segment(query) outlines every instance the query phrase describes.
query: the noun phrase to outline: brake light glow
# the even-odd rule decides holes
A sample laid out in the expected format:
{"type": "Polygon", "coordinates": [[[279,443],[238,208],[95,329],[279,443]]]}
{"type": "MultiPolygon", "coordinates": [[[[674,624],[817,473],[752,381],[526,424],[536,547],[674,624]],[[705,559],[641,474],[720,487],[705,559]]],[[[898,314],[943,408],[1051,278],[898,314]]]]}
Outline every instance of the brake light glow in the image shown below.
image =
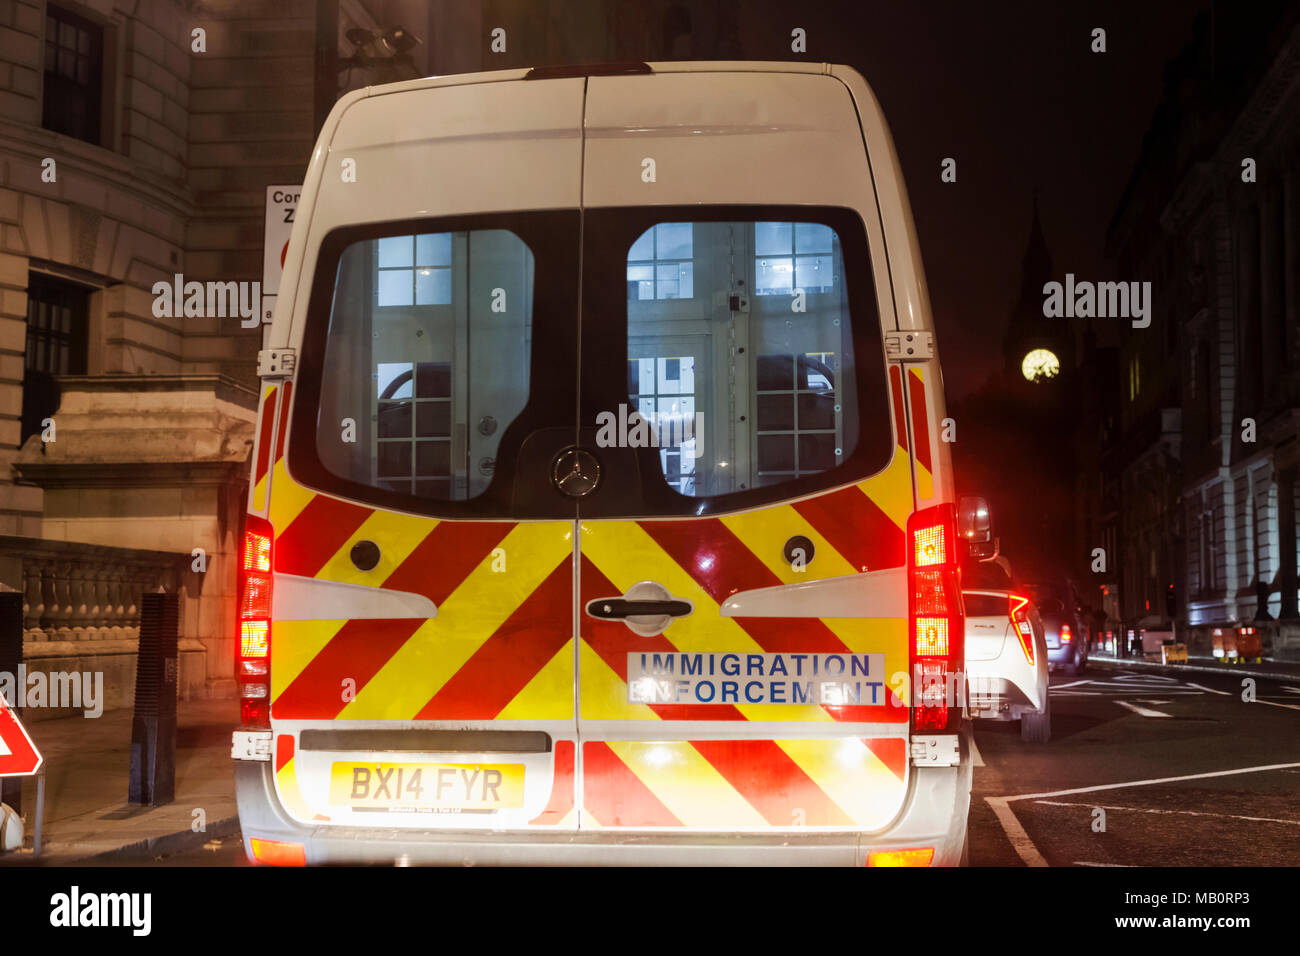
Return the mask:
{"type": "Polygon", "coordinates": [[[1028,618],[1026,608],[1030,602],[1030,598],[1013,593],[1009,595],[1009,615],[1023,651],[1029,664],[1033,665],[1035,661],[1034,642],[1031,622],[1028,618]]]}
{"type": "Polygon", "coordinates": [[[246,521],[239,578],[239,633],[237,678],[239,682],[241,719],[243,726],[269,728],[269,691],[270,623],[272,603],[272,559],[273,529],[268,520],[249,514],[246,521]]]}
{"type": "Polygon", "coordinates": [[[962,644],[962,613],[957,577],[955,509],[950,503],[912,513],[907,524],[910,649],[914,675],[912,708],[914,729],[930,731],[952,729],[960,717],[960,708],[950,705],[949,687],[959,684],[959,663],[964,652],[962,644]]]}
{"type": "Polygon", "coordinates": [[[1062,643],[1070,643],[1072,640],[1072,630],[1068,624],[1062,624],[1060,628],[1060,639],[1062,643]]]}

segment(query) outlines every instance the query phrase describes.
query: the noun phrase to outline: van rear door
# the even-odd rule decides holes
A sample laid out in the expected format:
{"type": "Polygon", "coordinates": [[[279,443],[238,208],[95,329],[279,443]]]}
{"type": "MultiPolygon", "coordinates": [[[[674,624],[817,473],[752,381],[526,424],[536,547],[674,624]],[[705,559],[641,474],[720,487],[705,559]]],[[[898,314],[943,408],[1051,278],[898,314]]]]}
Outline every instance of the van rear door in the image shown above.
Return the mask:
{"type": "Polygon", "coordinates": [[[593,456],[598,482],[579,495],[578,678],[582,827],[758,831],[802,827],[872,830],[886,826],[902,808],[908,784],[908,603],[903,531],[915,504],[899,368],[886,365],[882,335],[895,326],[868,163],[852,98],[834,77],[806,73],[660,72],[648,75],[589,78],[585,115],[583,292],[579,442],[593,456]]]}
{"type": "Polygon", "coordinates": [[[270,714],[278,796],[295,820],[319,826],[575,830],[576,737],[573,638],[574,506],[549,485],[548,462],[572,441],[576,385],[582,78],[537,83],[496,82],[430,87],[361,98],[342,113],[314,199],[291,334],[278,344],[300,349],[291,403],[285,386],[275,450],[258,484],[275,537],[270,660],[270,714]],[[356,176],[339,177],[339,163],[353,163],[356,176]]]}

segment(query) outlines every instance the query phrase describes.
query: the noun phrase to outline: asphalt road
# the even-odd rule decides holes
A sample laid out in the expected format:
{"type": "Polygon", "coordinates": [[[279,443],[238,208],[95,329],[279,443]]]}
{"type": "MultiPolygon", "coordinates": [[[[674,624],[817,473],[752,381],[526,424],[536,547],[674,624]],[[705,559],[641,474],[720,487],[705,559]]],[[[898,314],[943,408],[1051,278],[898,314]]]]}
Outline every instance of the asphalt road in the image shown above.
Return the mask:
{"type": "Polygon", "coordinates": [[[970,819],[970,863],[979,866],[1053,865],[1120,866],[1295,865],[1300,859],[1300,681],[1256,679],[1255,702],[1243,701],[1243,678],[1229,671],[1204,674],[1095,663],[1080,677],[1052,677],[1053,736],[1047,745],[1022,744],[1016,724],[978,722],[976,728],[977,761],[970,819]]]}
{"type": "MultiPolygon", "coordinates": [[[[970,863],[975,866],[1119,866],[1294,865],[1300,861],[1300,680],[1256,680],[1256,702],[1244,702],[1242,678],[1232,672],[1158,672],[1148,668],[1094,663],[1080,677],[1052,677],[1053,739],[1046,745],[1023,744],[1016,724],[979,722],[974,733],[978,752],[970,820],[970,863]]],[[[238,836],[211,842],[208,847],[153,861],[163,865],[202,866],[247,865],[238,836]]]]}

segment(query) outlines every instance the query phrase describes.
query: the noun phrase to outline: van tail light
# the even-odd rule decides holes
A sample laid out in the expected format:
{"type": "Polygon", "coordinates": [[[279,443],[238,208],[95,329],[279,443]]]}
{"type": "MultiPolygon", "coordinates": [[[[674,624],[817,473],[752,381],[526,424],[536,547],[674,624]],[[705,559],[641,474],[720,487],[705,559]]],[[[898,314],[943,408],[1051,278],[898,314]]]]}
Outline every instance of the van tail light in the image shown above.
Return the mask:
{"type": "Polygon", "coordinates": [[[1009,595],[1009,614],[1012,626],[1016,633],[1025,656],[1030,666],[1035,663],[1034,641],[1031,622],[1029,621],[1026,609],[1030,602],[1030,598],[1013,593],[1009,595]]]}
{"type": "Polygon", "coordinates": [[[268,520],[248,514],[242,543],[238,593],[238,639],[237,680],[239,685],[241,724],[249,728],[269,728],[270,682],[269,666],[272,595],[272,568],[273,528],[268,520]]]}
{"type": "Polygon", "coordinates": [[[956,539],[956,514],[953,504],[944,504],[910,514],[907,525],[910,650],[913,668],[913,725],[916,730],[936,731],[955,730],[960,717],[960,709],[950,689],[960,685],[960,663],[963,659],[963,613],[957,576],[956,539]]]}
{"type": "Polygon", "coordinates": [[[1061,643],[1066,644],[1070,643],[1073,637],[1071,627],[1067,624],[1062,624],[1060,628],[1060,639],[1061,643]]]}
{"type": "Polygon", "coordinates": [[[275,866],[306,866],[305,846],[302,844],[278,841],[250,838],[250,846],[253,858],[258,863],[275,866]]]}
{"type": "Polygon", "coordinates": [[[868,853],[866,867],[927,867],[931,865],[934,853],[934,847],[924,847],[909,849],[878,851],[868,853]]]}

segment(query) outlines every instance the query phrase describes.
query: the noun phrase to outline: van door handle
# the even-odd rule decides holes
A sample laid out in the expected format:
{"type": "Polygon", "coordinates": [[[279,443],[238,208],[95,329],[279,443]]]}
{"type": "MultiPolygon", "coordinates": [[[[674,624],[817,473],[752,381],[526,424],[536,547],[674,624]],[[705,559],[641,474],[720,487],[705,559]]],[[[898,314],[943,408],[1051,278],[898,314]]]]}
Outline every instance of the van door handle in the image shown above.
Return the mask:
{"type": "Polygon", "coordinates": [[[661,616],[680,617],[690,614],[693,609],[689,602],[674,599],[662,600],[631,600],[621,597],[613,597],[591,600],[587,605],[587,613],[593,617],[606,620],[621,619],[639,616],[661,616]]]}

